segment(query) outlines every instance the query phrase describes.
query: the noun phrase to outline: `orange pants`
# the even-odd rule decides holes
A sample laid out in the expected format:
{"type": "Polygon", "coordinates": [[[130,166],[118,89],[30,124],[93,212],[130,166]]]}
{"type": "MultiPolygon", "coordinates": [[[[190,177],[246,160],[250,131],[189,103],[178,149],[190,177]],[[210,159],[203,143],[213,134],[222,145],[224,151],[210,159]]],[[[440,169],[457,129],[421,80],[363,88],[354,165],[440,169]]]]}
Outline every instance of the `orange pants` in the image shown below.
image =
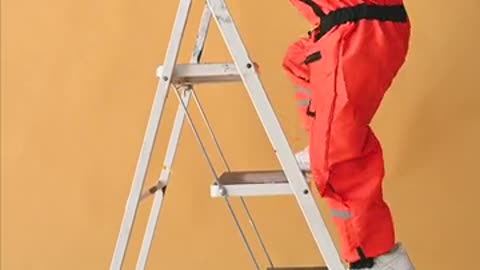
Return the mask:
{"type": "Polygon", "coordinates": [[[304,128],[309,131],[311,167],[313,177],[322,197],[326,199],[331,209],[333,218],[341,236],[342,257],[349,262],[376,257],[389,251],[396,244],[392,217],[388,206],[383,199],[382,184],[384,177],[384,163],[381,144],[370,127],[370,123],[381,103],[383,97],[405,60],[408,49],[410,34],[410,24],[403,7],[399,1],[381,1],[397,5],[395,11],[384,10],[380,7],[370,9],[366,4],[356,6],[355,1],[336,7],[329,0],[290,0],[317,28],[307,37],[302,38],[289,47],[283,65],[289,77],[298,88],[296,96],[304,128]],[[340,8],[352,8],[346,12],[339,11],[336,15],[327,16],[340,8]],[[359,14],[363,19],[355,20],[355,13],[359,14]],[[368,16],[377,18],[364,19],[368,16]],[[391,21],[384,18],[391,16],[391,21]],[[322,23],[329,25],[322,28],[322,23]]]}

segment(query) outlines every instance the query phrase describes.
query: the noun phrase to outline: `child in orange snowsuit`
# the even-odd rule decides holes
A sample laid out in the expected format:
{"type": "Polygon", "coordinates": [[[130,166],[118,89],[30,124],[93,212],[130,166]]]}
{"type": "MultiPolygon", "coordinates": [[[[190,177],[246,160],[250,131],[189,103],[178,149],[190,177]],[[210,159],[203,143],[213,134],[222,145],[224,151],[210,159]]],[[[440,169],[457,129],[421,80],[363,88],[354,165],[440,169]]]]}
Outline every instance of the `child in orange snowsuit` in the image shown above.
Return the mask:
{"type": "MultiPolygon", "coordinates": [[[[410,23],[402,0],[289,0],[308,20],[315,27],[308,36],[300,39],[289,47],[283,65],[289,77],[297,88],[296,96],[304,127],[309,133],[310,145],[305,151],[309,159],[308,166],[322,197],[326,199],[330,207],[336,225],[340,232],[341,237],[342,257],[350,264],[352,269],[384,269],[381,265],[381,256],[391,256],[395,252],[407,255],[401,248],[396,249],[394,227],[390,210],[383,198],[382,185],[384,174],[384,163],[381,145],[370,126],[373,117],[381,103],[383,97],[405,60],[408,50],[410,34],[410,23]]],[[[409,270],[414,268],[406,268],[393,267],[388,269],[409,270]]]]}

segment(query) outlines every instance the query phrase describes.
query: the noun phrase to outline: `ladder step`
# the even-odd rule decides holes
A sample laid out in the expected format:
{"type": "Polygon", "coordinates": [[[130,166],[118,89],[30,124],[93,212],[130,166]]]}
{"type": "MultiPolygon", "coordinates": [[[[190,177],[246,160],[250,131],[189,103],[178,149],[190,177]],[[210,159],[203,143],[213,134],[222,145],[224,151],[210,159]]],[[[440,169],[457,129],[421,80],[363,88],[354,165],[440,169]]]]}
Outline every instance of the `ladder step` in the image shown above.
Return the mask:
{"type": "Polygon", "coordinates": [[[277,267],[272,268],[270,267],[266,269],[268,270],[328,270],[328,268],[323,266],[318,266],[320,267],[279,267],[281,268],[277,267]]]}
{"type": "MultiPolygon", "coordinates": [[[[172,79],[172,83],[177,84],[190,84],[213,83],[217,83],[240,82],[241,78],[235,64],[227,63],[201,63],[199,64],[177,64],[174,69],[172,79]]],[[[157,69],[157,76],[161,79],[164,66],[159,66],[157,69]]],[[[256,69],[259,66],[255,64],[256,69]]]]}
{"type": "MultiPolygon", "coordinates": [[[[222,197],[223,195],[222,186],[229,196],[264,196],[287,195],[293,194],[285,174],[282,170],[273,170],[269,171],[254,171],[232,172],[226,172],[221,175],[218,180],[220,186],[215,183],[211,187],[211,197],[222,197]]],[[[307,176],[304,180],[308,181],[307,176]]]]}

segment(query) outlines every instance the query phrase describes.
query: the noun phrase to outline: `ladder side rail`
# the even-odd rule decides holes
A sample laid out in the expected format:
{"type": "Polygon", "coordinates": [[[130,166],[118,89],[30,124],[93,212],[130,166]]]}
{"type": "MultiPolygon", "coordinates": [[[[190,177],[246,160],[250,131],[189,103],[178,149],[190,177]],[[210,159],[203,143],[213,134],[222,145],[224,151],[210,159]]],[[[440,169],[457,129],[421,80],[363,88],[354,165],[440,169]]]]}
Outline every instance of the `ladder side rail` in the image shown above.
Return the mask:
{"type": "MultiPolygon", "coordinates": [[[[145,269],[151,247],[155,232],[156,227],[164,199],[165,199],[166,191],[170,178],[171,167],[172,168],[185,118],[185,111],[180,103],[179,104],[176,115],[166,154],[163,168],[159,179],[158,188],[159,190],[155,193],[154,200],[147,224],[146,233],[145,233],[136,269],[145,269]]],[[[211,20],[211,14],[206,4],[201,19],[200,26],[192,56],[190,62],[195,64],[200,62],[211,20]]],[[[182,101],[187,108],[191,98],[191,91],[185,91],[182,97],[182,101]]]]}
{"type": "Polygon", "coordinates": [[[180,1],[175,22],[172,32],[165,59],[166,64],[163,70],[163,75],[160,79],[157,88],[141,150],[137,164],[136,169],[129,196],[125,207],[124,214],[116,244],[111,264],[111,270],[120,270],[123,264],[131,235],[133,226],[136,216],[141,195],[149,165],[159,126],[168,94],[174,67],[177,60],[187,21],[188,16],[191,8],[192,0],[182,0],[180,1]]]}
{"type": "Polygon", "coordinates": [[[341,261],[338,253],[314,199],[295,159],[285,135],[272,107],[257,73],[255,72],[254,67],[235,24],[232,19],[224,0],[207,0],[212,13],[223,37],[239,71],[245,85],[256,110],[264,127],[268,137],[274,147],[278,158],[284,170],[294,194],[322,255],[326,263],[330,270],[344,270],[345,268],[341,261]]]}

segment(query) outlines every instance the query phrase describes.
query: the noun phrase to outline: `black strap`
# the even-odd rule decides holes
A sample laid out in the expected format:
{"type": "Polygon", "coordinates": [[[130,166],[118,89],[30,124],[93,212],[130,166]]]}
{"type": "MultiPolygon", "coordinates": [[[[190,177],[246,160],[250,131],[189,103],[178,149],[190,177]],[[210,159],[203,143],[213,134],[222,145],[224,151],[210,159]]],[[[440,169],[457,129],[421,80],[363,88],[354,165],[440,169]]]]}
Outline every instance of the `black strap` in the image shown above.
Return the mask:
{"type": "Polygon", "coordinates": [[[361,4],[353,7],[342,8],[334,11],[325,16],[321,17],[320,31],[316,34],[315,39],[318,40],[325,34],[330,31],[333,27],[350,22],[357,22],[364,19],[369,20],[376,20],[384,22],[386,21],[397,22],[405,22],[408,20],[408,16],[404,6],[403,5],[387,6],[361,4]]]}
{"type": "Polygon", "coordinates": [[[326,15],[321,8],[312,0],[299,0],[302,2],[310,6],[317,16],[321,19],[320,26],[315,36],[315,41],[319,40],[324,35],[330,31],[333,27],[350,22],[357,22],[364,19],[369,20],[376,20],[384,22],[386,21],[395,22],[408,22],[408,16],[404,5],[394,5],[390,6],[361,4],[351,7],[341,8],[333,11],[326,15]]]}
{"type": "Polygon", "coordinates": [[[320,18],[326,15],[323,11],[318,4],[317,4],[312,0],[299,0],[302,2],[310,6],[315,14],[320,18]]]}
{"type": "Polygon", "coordinates": [[[363,251],[359,246],[357,249],[358,255],[359,253],[360,260],[352,263],[350,265],[350,269],[368,269],[372,268],[375,264],[374,259],[372,258],[367,258],[364,253],[363,251]]]}
{"type": "Polygon", "coordinates": [[[304,64],[308,65],[309,64],[316,61],[320,60],[322,57],[321,52],[319,51],[317,52],[315,52],[307,56],[304,61],[304,64]]]}
{"type": "Polygon", "coordinates": [[[311,100],[310,100],[306,110],[306,115],[310,117],[315,118],[316,116],[316,112],[310,110],[311,106],[311,100]]]}

